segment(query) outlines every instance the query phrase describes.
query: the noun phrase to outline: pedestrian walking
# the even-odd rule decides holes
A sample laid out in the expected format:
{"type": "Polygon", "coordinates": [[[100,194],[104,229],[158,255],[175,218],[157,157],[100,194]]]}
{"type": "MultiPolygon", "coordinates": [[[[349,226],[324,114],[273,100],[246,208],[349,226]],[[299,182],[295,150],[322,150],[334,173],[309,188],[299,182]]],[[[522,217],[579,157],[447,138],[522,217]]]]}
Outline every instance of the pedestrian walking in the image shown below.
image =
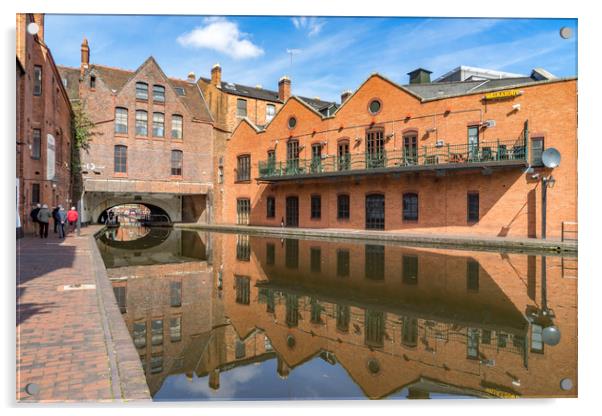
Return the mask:
{"type": "Polygon", "coordinates": [[[67,220],[69,224],[69,226],[70,232],[74,232],[78,218],[78,212],[77,212],[75,207],[73,205],[67,214],[67,220]]]}
{"type": "Polygon", "coordinates": [[[30,213],[30,218],[32,219],[33,225],[33,234],[34,236],[38,234],[39,232],[39,222],[37,218],[38,212],[39,212],[41,208],[41,204],[37,203],[34,207],[30,213]]]}
{"type": "Polygon", "coordinates": [[[58,206],[56,206],[52,211],[52,215],[54,226],[53,228],[55,235],[58,231],[58,225],[59,221],[58,214],[60,205],[58,206]]]}
{"type": "Polygon", "coordinates": [[[37,218],[40,225],[40,238],[48,238],[48,227],[50,219],[53,215],[46,204],[44,204],[37,214],[37,218]]]}
{"type": "Polygon", "coordinates": [[[59,205],[59,210],[57,214],[58,218],[58,232],[60,240],[65,238],[65,224],[67,220],[67,214],[65,210],[62,206],[63,205],[59,205]]]}

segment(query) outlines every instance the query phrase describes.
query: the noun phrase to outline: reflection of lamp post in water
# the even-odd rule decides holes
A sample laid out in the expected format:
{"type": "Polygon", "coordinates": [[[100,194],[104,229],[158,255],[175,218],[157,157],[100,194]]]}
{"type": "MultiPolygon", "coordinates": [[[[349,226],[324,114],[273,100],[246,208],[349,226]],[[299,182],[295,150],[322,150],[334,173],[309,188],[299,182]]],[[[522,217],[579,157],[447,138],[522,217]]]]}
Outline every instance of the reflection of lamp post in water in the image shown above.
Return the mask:
{"type": "Polygon", "coordinates": [[[542,337],[543,343],[552,346],[558,345],[561,336],[560,331],[553,321],[554,313],[547,307],[547,275],[546,256],[542,256],[541,263],[542,270],[541,273],[542,277],[541,282],[541,287],[542,305],[540,315],[543,329],[542,332],[542,337]]]}

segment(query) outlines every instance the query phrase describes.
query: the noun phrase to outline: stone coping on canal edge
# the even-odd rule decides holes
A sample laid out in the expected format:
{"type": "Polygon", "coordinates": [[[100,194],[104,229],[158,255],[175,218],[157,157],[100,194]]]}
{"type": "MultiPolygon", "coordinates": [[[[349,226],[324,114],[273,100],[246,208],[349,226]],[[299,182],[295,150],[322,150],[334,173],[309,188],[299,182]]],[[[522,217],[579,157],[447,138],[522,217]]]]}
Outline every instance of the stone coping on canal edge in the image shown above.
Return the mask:
{"type": "Polygon", "coordinates": [[[472,235],[416,234],[402,232],[342,229],[319,229],[258,226],[222,224],[176,223],[173,227],[185,229],[200,229],[208,231],[227,232],[241,232],[249,234],[280,236],[291,236],[316,239],[342,240],[378,241],[382,243],[401,243],[416,246],[426,246],[444,248],[453,248],[469,250],[490,250],[510,252],[532,252],[549,254],[576,255],[578,250],[578,242],[562,242],[558,240],[546,240],[531,238],[491,237],[472,235]]]}
{"type": "Polygon", "coordinates": [[[95,237],[103,229],[99,225],[82,228],[80,236],[72,232],[62,241],[51,233],[48,239],[27,236],[17,241],[17,403],[77,403],[88,402],[123,403],[147,403],[151,397],[139,357],[116,301],[95,237]]]}

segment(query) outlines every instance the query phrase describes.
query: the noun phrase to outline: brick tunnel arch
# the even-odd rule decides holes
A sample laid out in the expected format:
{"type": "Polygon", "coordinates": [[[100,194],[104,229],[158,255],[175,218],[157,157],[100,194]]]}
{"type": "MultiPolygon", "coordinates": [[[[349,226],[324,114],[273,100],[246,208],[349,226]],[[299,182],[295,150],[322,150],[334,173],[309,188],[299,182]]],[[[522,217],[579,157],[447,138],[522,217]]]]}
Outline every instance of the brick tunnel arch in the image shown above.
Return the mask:
{"type": "Polygon", "coordinates": [[[93,223],[97,223],[102,213],[114,207],[129,204],[136,204],[143,205],[151,209],[151,213],[155,212],[166,215],[172,223],[181,221],[181,203],[178,196],[172,196],[168,198],[164,198],[149,196],[142,198],[137,198],[132,195],[114,195],[108,196],[101,193],[92,194],[88,192],[85,196],[85,212],[86,221],[93,223]]]}
{"type": "Polygon", "coordinates": [[[98,215],[96,219],[95,218],[96,223],[104,223],[103,218],[107,218],[108,211],[114,208],[124,205],[140,205],[144,206],[150,210],[150,216],[166,216],[170,223],[172,220],[168,212],[159,206],[147,203],[143,203],[136,201],[137,202],[125,203],[120,203],[112,206],[105,209],[98,215]]]}

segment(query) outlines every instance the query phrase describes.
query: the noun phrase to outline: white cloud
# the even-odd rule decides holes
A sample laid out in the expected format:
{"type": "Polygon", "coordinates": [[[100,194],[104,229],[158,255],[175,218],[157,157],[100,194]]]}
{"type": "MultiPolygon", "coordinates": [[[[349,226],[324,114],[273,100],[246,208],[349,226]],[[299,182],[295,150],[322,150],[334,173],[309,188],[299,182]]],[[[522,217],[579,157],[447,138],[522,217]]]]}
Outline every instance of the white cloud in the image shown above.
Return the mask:
{"type": "Polygon", "coordinates": [[[197,27],[191,31],[180,35],[176,40],[183,46],[188,47],[212,49],[225,54],[235,59],[242,59],[255,58],[264,54],[264,50],[247,39],[248,34],[241,32],[236,23],[220,17],[210,17],[204,19],[205,25],[197,27]]]}
{"type": "Polygon", "coordinates": [[[325,20],[314,17],[305,17],[295,17],[291,18],[292,22],[296,29],[303,30],[307,30],[309,37],[319,34],[326,22],[325,20]]]}

